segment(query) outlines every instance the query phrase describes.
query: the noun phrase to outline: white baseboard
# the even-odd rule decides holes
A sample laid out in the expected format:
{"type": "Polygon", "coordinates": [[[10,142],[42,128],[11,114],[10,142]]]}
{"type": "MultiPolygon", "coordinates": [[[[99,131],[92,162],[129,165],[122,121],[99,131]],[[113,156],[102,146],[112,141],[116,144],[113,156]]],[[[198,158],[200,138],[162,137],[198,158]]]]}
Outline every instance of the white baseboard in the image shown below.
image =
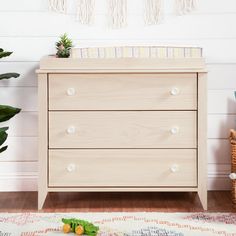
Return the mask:
{"type": "Polygon", "coordinates": [[[15,176],[0,176],[0,192],[8,192],[27,191],[37,191],[37,182],[38,176],[34,175],[35,176],[29,175],[17,175],[15,176]]]}
{"type": "Polygon", "coordinates": [[[208,177],[208,190],[230,190],[231,188],[231,183],[229,178],[227,177],[208,177]]]}
{"type": "MultiPolygon", "coordinates": [[[[22,176],[0,176],[0,192],[7,192],[28,191],[37,191],[37,181],[38,177],[36,175],[34,176],[30,175],[22,176]]],[[[229,180],[228,176],[224,176],[220,175],[222,176],[209,176],[208,179],[208,190],[230,190],[231,188],[230,180],[229,180]]]]}

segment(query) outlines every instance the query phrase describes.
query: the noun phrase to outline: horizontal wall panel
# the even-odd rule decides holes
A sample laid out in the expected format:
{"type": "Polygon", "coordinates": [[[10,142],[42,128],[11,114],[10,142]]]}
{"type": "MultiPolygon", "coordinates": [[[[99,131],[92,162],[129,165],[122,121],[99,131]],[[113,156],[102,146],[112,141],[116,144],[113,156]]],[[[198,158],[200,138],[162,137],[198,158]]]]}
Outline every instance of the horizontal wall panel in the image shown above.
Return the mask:
{"type": "MultiPolygon", "coordinates": [[[[9,146],[7,150],[7,151],[1,153],[0,163],[2,161],[27,161],[38,160],[37,153],[37,137],[9,137],[6,143],[9,146]]],[[[230,149],[230,144],[228,139],[208,139],[208,163],[211,164],[215,163],[222,164],[229,164],[231,160],[230,149]]]]}
{"type": "Polygon", "coordinates": [[[25,175],[33,175],[37,174],[38,168],[38,163],[36,162],[1,162],[0,165],[0,176],[4,176],[25,175]]]}
{"type": "Polygon", "coordinates": [[[37,109],[37,88],[35,87],[6,87],[0,87],[0,98],[1,104],[11,105],[12,106],[17,107],[22,109],[22,111],[36,111],[37,109]]]}
{"type": "MultiPolygon", "coordinates": [[[[4,80],[0,81],[0,87],[23,86],[37,86],[37,78],[35,70],[39,68],[39,62],[5,62],[0,64],[0,73],[5,73],[10,71],[19,73],[20,77],[16,79],[4,80]]],[[[236,64],[208,64],[208,89],[235,89],[236,85],[236,64]]]]}
{"type": "MultiPolygon", "coordinates": [[[[16,79],[4,80],[0,81],[0,87],[23,86],[37,86],[37,78],[35,70],[39,68],[39,62],[5,62],[0,64],[0,73],[5,73],[10,71],[19,73],[20,77],[16,79]]],[[[208,89],[216,89],[220,90],[225,89],[232,89],[232,90],[236,88],[236,64],[208,64],[208,89]]]]}
{"type": "MultiPolygon", "coordinates": [[[[37,111],[37,87],[0,87],[0,99],[2,104],[9,104],[13,106],[21,108],[24,111],[37,111]]],[[[236,90],[208,90],[208,113],[211,114],[236,114],[236,100],[234,96],[234,91],[236,90]]]]}
{"type": "Polygon", "coordinates": [[[231,173],[231,165],[229,164],[208,164],[208,190],[227,190],[231,189],[231,182],[229,178],[229,174],[231,173]]]}
{"type": "MultiPolygon", "coordinates": [[[[23,137],[32,136],[37,136],[37,118],[38,120],[37,112],[22,112],[15,116],[14,118],[7,122],[2,123],[2,125],[6,125],[8,124],[10,125],[9,134],[11,136],[25,136],[23,137]]],[[[224,114],[224,115],[211,114],[209,115],[208,116],[208,138],[213,139],[227,139],[229,136],[229,130],[233,128],[236,128],[236,115],[228,115],[224,114]]]]}
{"type": "MultiPolygon", "coordinates": [[[[30,162],[1,162],[0,169],[0,176],[7,176],[22,175],[23,172],[24,174],[25,175],[36,175],[38,170],[38,162],[34,162],[32,161],[30,162]]],[[[231,173],[231,165],[229,164],[208,164],[208,175],[209,177],[214,176],[225,176],[231,173]]]]}
{"type": "Polygon", "coordinates": [[[18,114],[10,120],[6,122],[1,123],[1,126],[9,126],[9,128],[8,132],[9,136],[18,137],[36,137],[38,132],[38,117],[37,112],[21,112],[18,114]]]}
{"type": "Polygon", "coordinates": [[[54,46],[57,39],[58,38],[47,38],[49,37],[41,38],[42,37],[36,38],[31,38],[6,37],[2,37],[4,38],[0,38],[1,46],[1,48],[3,48],[7,51],[13,51],[13,53],[11,56],[4,58],[1,59],[1,62],[5,61],[30,62],[39,62],[40,60],[43,56],[55,53],[55,46],[54,46]]]}
{"type": "Polygon", "coordinates": [[[0,4],[1,6],[0,11],[37,11],[46,10],[48,5],[47,2],[49,1],[45,0],[20,0],[22,1],[14,0],[0,0],[0,4]]]}
{"type": "Polygon", "coordinates": [[[4,87],[21,86],[19,87],[37,86],[37,77],[35,71],[35,70],[39,68],[39,63],[35,62],[3,62],[5,63],[0,63],[0,74],[2,73],[15,72],[20,74],[20,77],[3,80],[0,81],[0,87],[4,87]]]}
{"type": "MultiPolygon", "coordinates": [[[[35,112],[21,112],[16,116],[9,121],[2,123],[2,125],[10,125],[9,134],[11,136],[25,136],[23,137],[31,136],[36,136],[37,134],[37,113],[35,112]]],[[[227,139],[229,136],[229,130],[233,128],[236,128],[236,115],[223,115],[212,114],[208,115],[208,138],[215,139],[219,138],[222,139],[222,138],[227,139]]]]}
{"type": "Polygon", "coordinates": [[[230,129],[234,128],[235,130],[236,126],[236,115],[217,115],[213,114],[215,115],[208,115],[208,138],[212,138],[214,139],[218,138],[222,139],[226,139],[229,137],[229,133],[230,129]]]}
{"type": "Polygon", "coordinates": [[[208,93],[208,113],[211,114],[236,114],[236,99],[234,95],[234,91],[236,90],[236,84],[235,86],[235,90],[209,90],[208,93]]]}
{"type": "MultiPolygon", "coordinates": [[[[0,0],[0,2],[1,6],[0,11],[5,12],[3,11],[26,12],[32,12],[49,11],[49,5],[48,0],[23,0],[19,1],[13,0],[0,0]]],[[[94,1],[99,3],[95,5],[96,13],[94,14],[105,14],[107,11],[107,7],[106,0],[101,0],[97,1],[94,1]]],[[[134,4],[138,6],[138,11],[139,11],[143,8],[142,0],[129,0],[128,3],[128,7],[129,13],[137,13],[137,12],[136,8],[134,11],[133,7],[133,3],[134,4]]],[[[70,14],[75,14],[76,12],[77,1],[76,0],[72,0],[70,1],[66,1],[68,2],[67,7],[67,13],[70,14]]],[[[51,14],[55,14],[57,13],[53,13],[51,14]]]]}
{"type": "MultiPolygon", "coordinates": [[[[35,70],[39,68],[39,62],[5,62],[0,64],[0,73],[12,72],[16,72],[20,74],[20,77],[16,79],[4,80],[0,81],[0,87],[23,86],[37,86],[37,78],[35,70]]],[[[232,64],[208,64],[208,89],[214,89],[218,90],[227,89],[232,89],[232,90],[236,88],[236,64],[230,63],[232,64]]]]}
{"type": "MultiPolygon", "coordinates": [[[[121,39],[120,40],[118,36],[116,40],[74,40],[74,44],[79,44],[81,47],[86,46],[91,46],[132,45],[177,45],[181,46],[186,45],[190,45],[201,46],[204,50],[204,54],[207,59],[208,63],[219,61],[225,61],[236,62],[236,55],[234,52],[236,49],[235,39],[225,39],[185,40],[172,40],[168,39],[158,40],[159,44],[156,40],[127,40],[121,39]]],[[[11,57],[5,58],[4,61],[39,61],[41,57],[46,55],[55,53],[55,42],[59,38],[49,37],[24,37],[26,38],[18,37],[0,37],[1,46],[7,50],[15,51],[14,52],[11,57]],[[24,49],[27,47],[27,50],[24,49]]]]}
{"type": "Polygon", "coordinates": [[[231,172],[231,164],[208,164],[208,176],[228,176],[231,172]]]}
{"type": "Polygon", "coordinates": [[[207,151],[208,157],[208,163],[211,164],[230,164],[231,162],[230,143],[228,139],[208,139],[207,143],[208,145],[208,153],[207,151]]]}
{"type": "Polygon", "coordinates": [[[214,176],[212,177],[208,177],[208,190],[217,191],[221,190],[219,191],[230,190],[231,188],[231,183],[230,179],[226,176],[220,177],[214,176]]]}
{"type": "MultiPolygon", "coordinates": [[[[0,11],[44,11],[48,10],[48,0],[23,0],[19,1],[13,0],[0,0],[1,7],[0,11]]],[[[228,0],[226,5],[224,1],[208,0],[199,1],[198,7],[195,12],[200,14],[226,12],[236,12],[236,7],[235,0],[228,0]]],[[[143,6],[143,0],[128,0],[128,14],[142,14],[143,6]]],[[[106,0],[94,1],[100,3],[96,5],[96,13],[101,14],[106,14],[107,10],[106,0]]],[[[164,6],[165,12],[173,13],[174,9],[173,5],[175,2],[175,0],[166,0],[164,6]]],[[[71,14],[76,12],[76,0],[72,1],[69,1],[68,7],[67,11],[71,14]]]]}
{"type": "Polygon", "coordinates": [[[14,161],[18,162],[23,161],[37,161],[38,159],[37,152],[38,154],[38,143],[37,145],[38,138],[36,137],[8,137],[7,141],[3,144],[8,145],[8,149],[5,152],[1,153],[0,163],[1,162],[5,162],[14,161]]]}
{"type": "Polygon", "coordinates": [[[221,90],[225,89],[229,90],[232,89],[236,89],[236,64],[208,64],[208,89],[221,89],[221,90]]]}
{"type": "Polygon", "coordinates": [[[107,15],[99,15],[93,25],[89,27],[82,25],[77,21],[75,16],[52,13],[48,11],[44,12],[1,12],[0,17],[0,36],[25,37],[29,36],[40,37],[45,36],[58,37],[62,32],[62,28],[68,29],[66,30],[72,38],[87,39],[94,39],[94,32],[96,32],[96,39],[105,39],[116,40],[117,38],[138,39],[179,39],[183,40],[187,39],[222,38],[236,37],[236,31],[226,26],[236,21],[236,13],[227,15],[224,16],[224,20],[216,14],[210,15],[205,15],[191,14],[179,17],[173,16],[165,18],[165,23],[153,26],[145,26],[143,15],[138,16],[128,15],[128,23],[127,27],[117,30],[107,30],[107,15]],[[8,22],[6,25],[4,19],[8,18],[8,22]],[[27,29],[26,31],[25,25],[27,25],[27,29]]]}
{"type": "Polygon", "coordinates": [[[37,175],[22,175],[20,176],[0,176],[0,192],[7,192],[24,191],[37,191],[37,185],[38,179],[37,175]]]}
{"type": "MultiPolygon", "coordinates": [[[[37,181],[38,183],[38,177],[36,176],[5,176],[0,177],[0,192],[4,192],[23,191],[37,191],[38,189],[37,185],[38,187],[37,181]]],[[[219,177],[213,176],[215,177],[208,177],[208,190],[230,190],[231,188],[231,182],[229,178],[227,177],[219,177]]]]}
{"type": "MultiPolygon", "coordinates": [[[[235,0],[220,1],[214,0],[200,0],[199,3],[198,8],[198,12],[212,13],[219,12],[235,12],[236,10],[236,5],[235,0]]],[[[175,0],[170,0],[173,1],[175,0]]]]}
{"type": "MultiPolygon", "coordinates": [[[[0,162],[3,161],[27,161],[38,160],[37,153],[37,137],[9,137],[6,143],[9,146],[7,151],[3,152],[1,155],[0,162]]],[[[228,139],[208,139],[208,163],[211,164],[215,163],[222,164],[229,164],[231,160],[230,151],[230,144],[228,139]]]]}

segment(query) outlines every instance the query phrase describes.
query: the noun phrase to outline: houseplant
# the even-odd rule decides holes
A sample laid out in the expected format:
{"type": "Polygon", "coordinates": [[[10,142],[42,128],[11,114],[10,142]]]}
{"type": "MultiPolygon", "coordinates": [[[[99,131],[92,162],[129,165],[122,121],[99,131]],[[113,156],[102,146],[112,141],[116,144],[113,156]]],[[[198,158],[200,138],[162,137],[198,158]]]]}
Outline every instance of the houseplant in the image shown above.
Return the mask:
{"type": "MultiPolygon", "coordinates": [[[[20,112],[21,109],[6,105],[0,105],[0,122],[4,122],[10,119],[20,112]]],[[[5,127],[0,127],[0,153],[1,153],[6,150],[8,146],[7,145],[3,146],[2,146],[5,142],[8,136],[7,131],[9,127],[5,127]]],[[[0,74],[0,80],[1,80],[20,77],[18,73],[6,73],[4,74],[0,74]]],[[[5,51],[1,48],[0,49],[0,58],[6,57],[11,55],[13,53],[5,51]]]]}
{"type": "Polygon", "coordinates": [[[56,45],[57,53],[56,52],[57,57],[62,58],[68,58],[70,55],[70,51],[73,45],[72,40],[68,38],[67,34],[66,33],[60,36],[60,39],[57,43],[56,41],[56,45]]]}

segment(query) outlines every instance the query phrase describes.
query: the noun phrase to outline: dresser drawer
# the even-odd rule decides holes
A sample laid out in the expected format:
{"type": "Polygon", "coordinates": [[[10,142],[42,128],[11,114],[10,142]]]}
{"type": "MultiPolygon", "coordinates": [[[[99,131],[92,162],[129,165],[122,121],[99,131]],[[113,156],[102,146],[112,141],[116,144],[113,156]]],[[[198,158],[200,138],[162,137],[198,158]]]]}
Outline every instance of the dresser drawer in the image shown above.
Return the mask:
{"type": "Polygon", "coordinates": [[[197,77],[195,73],[190,74],[49,74],[49,110],[193,110],[197,108],[197,77]]]}
{"type": "Polygon", "coordinates": [[[164,186],[169,187],[193,187],[197,185],[197,177],[196,150],[191,149],[173,150],[154,150],[156,149],[122,150],[117,149],[109,150],[49,150],[49,186],[52,187],[100,187],[108,186],[113,187],[162,187],[164,186]]]}
{"type": "Polygon", "coordinates": [[[49,147],[52,148],[196,148],[196,112],[192,111],[108,111],[82,111],[72,112],[49,112],[49,147]]]}

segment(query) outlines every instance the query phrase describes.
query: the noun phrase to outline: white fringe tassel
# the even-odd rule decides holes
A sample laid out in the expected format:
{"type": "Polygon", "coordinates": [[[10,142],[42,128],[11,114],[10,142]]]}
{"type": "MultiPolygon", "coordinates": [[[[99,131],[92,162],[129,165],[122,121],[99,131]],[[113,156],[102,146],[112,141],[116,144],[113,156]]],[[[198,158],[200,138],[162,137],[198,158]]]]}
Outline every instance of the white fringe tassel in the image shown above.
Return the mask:
{"type": "Polygon", "coordinates": [[[154,25],[160,23],[162,16],[162,0],[145,0],[145,13],[144,15],[145,19],[145,23],[149,25],[154,25]]]}
{"type": "Polygon", "coordinates": [[[88,25],[92,24],[94,20],[94,16],[95,2],[94,0],[78,0],[77,16],[77,20],[82,24],[88,25]]]}
{"type": "Polygon", "coordinates": [[[186,14],[196,9],[197,8],[198,0],[176,0],[176,8],[177,14],[181,14],[180,15],[186,14]]]}
{"type": "Polygon", "coordinates": [[[109,10],[110,26],[113,28],[121,28],[126,26],[127,24],[127,0],[108,0],[109,2],[109,10]]]}
{"type": "Polygon", "coordinates": [[[53,11],[61,13],[66,13],[66,4],[67,0],[49,0],[50,9],[53,11]]]}

